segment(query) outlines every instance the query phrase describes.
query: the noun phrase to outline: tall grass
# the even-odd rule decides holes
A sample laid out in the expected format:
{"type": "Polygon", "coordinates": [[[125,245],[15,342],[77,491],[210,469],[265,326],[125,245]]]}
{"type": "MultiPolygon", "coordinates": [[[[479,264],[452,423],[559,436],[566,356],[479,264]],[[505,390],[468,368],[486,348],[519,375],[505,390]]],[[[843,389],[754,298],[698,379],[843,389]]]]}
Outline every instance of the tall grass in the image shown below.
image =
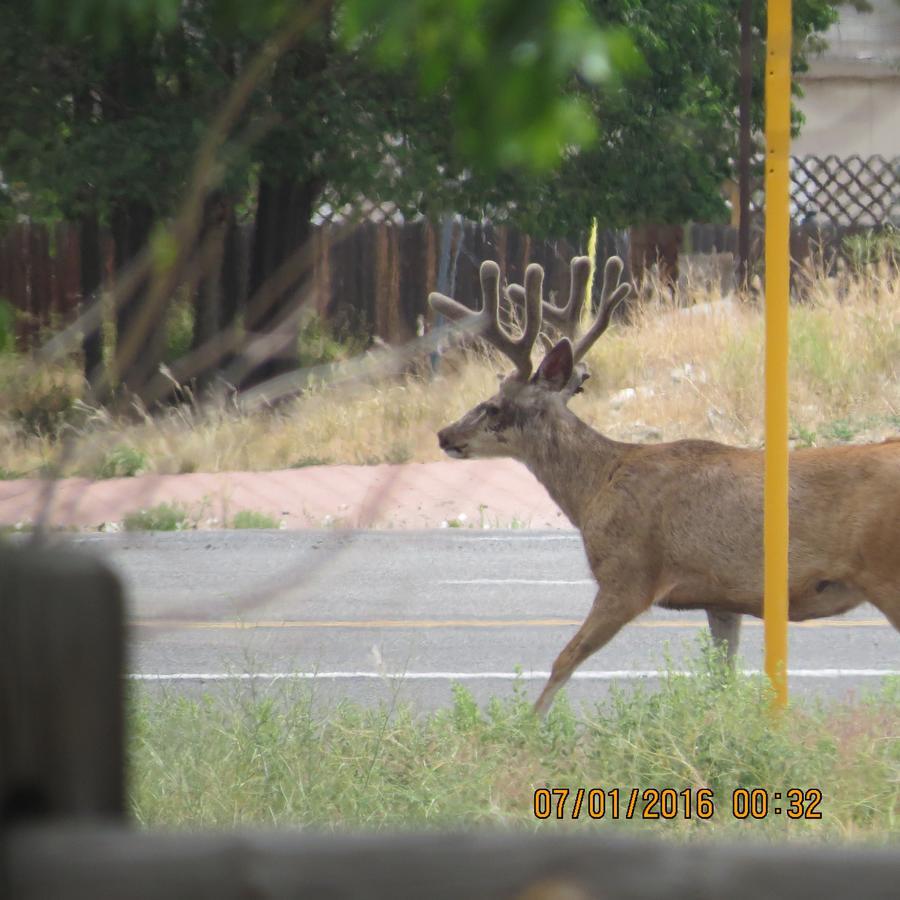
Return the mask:
{"type": "Polygon", "coordinates": [[[729,673],[707,652],[691,677],[669,674],[657,692],[640,689],[613,694],[607,703],[576,713],[562,698],[542,723],[532,713],[520,684],[482,709],[464,687],[456,686],[451,707],[421,716],[406,707],[367,709],[346,701],[322,712],[311,690],[287,688],[279,695],[257,700],[244,695],[193,700],[176,696],[140,695],[133,697],[131,740],[131,806],[136,819],[145,826],[209,827],[263,824],[341,828],[513,826],[528,829],[624,828],[646,830],[677,839],[714,835],[760,839],[861,839],[880,842],[900,838],[900,684],[896,681],[862,701],[793,706],[781,719],[772,718],[765,681],[729,673]],[[592,820],[585,809],[573,820],[574,792],[579,788],[620,789],[626,800],[631,788],[711,789],[716,809],[711,819],[685,818],[646,820],[639,815],[627,822],[623,800],[619,819],[592,820]],[[739,820],[732,813],[732,793],[738,787],[785,792],[791,788],[820,788],[822,819],[791,820],[771,812],[766,818],[739,820]],[[533,810],[536,788],[572,788],[563,819],[536,820],[533,810]]]}
{"type": "MultiPolygon", "coordinates": [[[[445,363],[437,377],[415,374],[352,384],[316,384],[277,409],[248,412],[234,396],[202,402],[187,388],[180,404],[136,422],[122,420],[80,403],[80,383],[73,365],[22,377],[21,363],[8,354],[0,356],[0,472],[36,474],[54,458],[61,434],[68,434],[68,451],[61,473],[103,477],[110,469],[107,456],[117,445],[128,445],[150,473],[288,468],[313,462],[358,464],[439,460],[434,431],[495,390],[497,372],[508,368],[501,358],[472,354],[445,363]]],[[[641,439],[649,425],[666,439],[694,436],[753,446],[762,441],[763,323],[761,305],[741,303],[696,291],[691,298],[705,303],[691,311],[653,295],[632,309],[629,324],[615,324],[587,356],[594,377],[571,405],[582,417],[616,439],[641,439]]],[[[791,420],[795,439],[803,445],[882,438],[900,428],[900,275],[887,267],[838,278],[810,277],[803,302],[794,304],[791,315],[791,420]]]]}

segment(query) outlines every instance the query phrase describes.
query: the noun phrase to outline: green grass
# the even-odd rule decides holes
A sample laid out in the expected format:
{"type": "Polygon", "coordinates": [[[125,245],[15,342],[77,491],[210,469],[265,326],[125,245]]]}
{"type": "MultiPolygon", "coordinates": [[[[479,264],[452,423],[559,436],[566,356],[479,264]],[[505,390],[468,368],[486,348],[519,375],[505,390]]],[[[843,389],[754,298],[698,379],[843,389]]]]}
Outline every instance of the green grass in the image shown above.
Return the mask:
{"type": "Polygon", "coordinates": [[[97,472],[99,478],[131,477],[140,474],[148,468],[149,461],[145,453],[140,450],[128,445],[118,445],[105,454],[97,472]]]}
{"type": "Polygon", "coordinates": [[[331,461],[323,457],[313,456],[304,456],[290,464],[289,468],[302,468],[316,466],[327,465],[331,461]]]}
{"type": "Polygon", "coordinates": [[[575,712],[561,697],[543,723],[533,716],[521,682],[482,709],[464,687],[456,686],[451,707],[421,715],[400,704],[370,710],[346,701],[322,710],[312,689],[288,687],[264,700],[249,693],[194,699],[145,693],[133,696],[130,731],[131,809],[143,826],[208,827],[259,824],[325,828],[460,828],[491,825],[535,830],[612,828],[649,831],[678,840],[713,835],[779,841],[787,839],[861,839],[882,843],[900,837],[900,683],[895,681],[867,698],[821,705],[795,705],[780,721],[771,716],[764,680],[730,675],[708,659],[698,662],[694,678],[671,674],[656,692],[641,689],[621,691],[596,708],[575,712]],[[585,811],[573,821],[571,799],[564,820],[537,820],[532,812],[536,788],[711,789],[716,807],[712,818],[641,821],[592,820],[585,811]],[[732,816],[732,793],[738,787],[784,792],[791,788],[822,790],[821,820],[787,820],[783,815],[742,821],[732,816]]]}
{"type": "MultiPolygon", "coordinates": [[[[204,516],[207,504],[205,499],[193,512],[178,503],[164,503],[126,515],[123,524],[126,531],[177,531],[195,528],[204,516]]],[[[250,510],[241,510],[235,514],[227,526],[236,529],[276,529],[281,526],[278,520],[264,513],[250,510]]]]}
{"type": "Polygon", "coordinates": [[[230,526],[235,529],[275,529],[279,528],[279,521],[264,513],[248,510],[243,510],[236,513],[233,518],[230,526]]]}
{"type": "Polygon", "coordinates": [[[841,419],[833,422],[826,426],[824,430],[825,436],[831,440],[844,443],[852,441],[858,431],[857,427],[853,423],[848,420],[841,419]]]}
{"type": "Polygon", "coordinates": [[[33,523],[29,522],[20,522],[13,524],[8,524],[10,523],[0,525],[0,537],[5,536],[24,533],[29,533],[33,532],[35,527],[33,523]]]}
{"type": "Polygon", "coordinates": [[[900,257],[900,232],[895,228],[889,226],[881,232],[868,232],[858,235],[848,236],[843,239],[843,247],[853,267],[859,271],[869,266],[874,266],[881,262],[896,263],[900,257]]]}
{"type": "Polygon", "coordinates": [[[195,526],[193,521],[185,508],[176,503],[162,503],[150,508],[126,515],[123,523],[126,531],[175,531],[188,529],[195,526]]]}
{"type": "Polygon", "coordinates": [[[10,353],[14,352],[15,346],[15,326],[16,310],[8,300],[4,297],[0,295],[0,353],[10,353]]]}
{"type": "Polygon", "coordinates": [[[802,426],[792,426],[791,431],[791,437],[795,442],[796,446],[806,448],[812,447],[816,445],[817,433],[802,426]]]}
{"type": "Polygon", "coordinates": [[[180,359],[190,351],[192,342],[195,314],[193,307],[190,302],[179,297],[171,306],[167,314],[165,323],[166,339],[166,349],[164,355],[164,361],[170,364],[180,359]]]}
{"type": "Polygon", "coordinates": [[[327,322],[317,315],[307,317],[300,328],[297,341],[297,361],[299,366],[304,367],[330,363],[345,359],[363,352],[369,344],[365,334],[365,323],[361,320],[344,319],[331,323],[327,322]]]}

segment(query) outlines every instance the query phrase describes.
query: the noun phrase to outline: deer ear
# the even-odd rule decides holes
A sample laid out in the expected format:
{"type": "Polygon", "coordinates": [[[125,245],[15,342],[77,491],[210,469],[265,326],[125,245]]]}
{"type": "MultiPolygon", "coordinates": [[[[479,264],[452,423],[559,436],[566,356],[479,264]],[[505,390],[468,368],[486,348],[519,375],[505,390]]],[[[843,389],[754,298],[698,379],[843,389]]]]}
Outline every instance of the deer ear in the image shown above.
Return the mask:
{"type": "Polygon", "coordinates": [[[535,383],[541,383],[553,390],[560,391],[568,384],[573,372],[574,361],[572,344],[568,338],[564,337],[547,352],[532,380],[535,383]]]}

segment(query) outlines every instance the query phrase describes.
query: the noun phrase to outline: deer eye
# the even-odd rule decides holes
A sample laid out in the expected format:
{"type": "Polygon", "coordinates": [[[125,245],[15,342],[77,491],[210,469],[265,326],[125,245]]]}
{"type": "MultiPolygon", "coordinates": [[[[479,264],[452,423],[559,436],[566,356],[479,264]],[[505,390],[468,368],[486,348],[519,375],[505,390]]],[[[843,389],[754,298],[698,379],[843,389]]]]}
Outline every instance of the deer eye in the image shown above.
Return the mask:
{"type": "Polygon", "coordinates": [[[483,409],[484,413],[490,416],[497,416],[500,412],[500,408],[497,404],[491,403],[483,403],[483,409]]]}

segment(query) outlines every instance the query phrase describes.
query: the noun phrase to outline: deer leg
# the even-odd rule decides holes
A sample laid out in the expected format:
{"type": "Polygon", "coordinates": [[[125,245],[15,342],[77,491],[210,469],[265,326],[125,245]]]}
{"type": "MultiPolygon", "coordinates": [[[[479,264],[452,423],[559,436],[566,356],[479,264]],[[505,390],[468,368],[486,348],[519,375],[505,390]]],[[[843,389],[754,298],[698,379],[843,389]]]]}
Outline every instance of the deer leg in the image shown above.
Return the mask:
{"type": "Polygon", "coordinates": [[[547,712],[556,693],[569,679],[576,668],[586,659],[603,646],[626,624],[643,610],[645,604],[633,605],[619,602],[610,603],[608,597],[598,592],[591,610],[584,622],[553,663],[550,677],[540,696],[534,706],[535,713],[542,716],[547,712]]]}
{"type": "Polygon", "coordinates": [[[891,605],[886,604],[880,607],[881,610],[897,631],[900,632],[900,603],[895,603],[891,605]]]}
{"type": "Polygon", "coordinates": [[[732,664],[739,644],[741,617],[739,613],[708,609],[707,613],[708,621],[714,645],[718,650],[724,646],[727,661],[732,664]]]}
{"type": "Polygon", "coordinates": [[[871,603],[883,613],[896,630],[900,633],[900,588],[891,583],[885,585],[883,581],[868,580],[862,582],[861,586],[865,594],[871,603]]]}

